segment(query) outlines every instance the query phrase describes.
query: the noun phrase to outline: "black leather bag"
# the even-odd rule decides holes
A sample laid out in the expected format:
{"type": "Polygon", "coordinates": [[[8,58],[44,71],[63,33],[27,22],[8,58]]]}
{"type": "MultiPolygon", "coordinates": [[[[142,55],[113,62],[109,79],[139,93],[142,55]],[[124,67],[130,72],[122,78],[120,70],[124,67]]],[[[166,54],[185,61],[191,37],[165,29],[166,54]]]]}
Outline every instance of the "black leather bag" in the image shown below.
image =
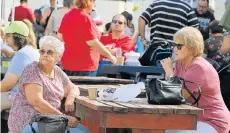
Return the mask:
{"type": "Polygon", "coordinates": [[[32,132],[35,133],[36,133],[36,132],[32,125],[34,121],[38,123],[38,127],[39,133],[67,133],[65,132],[70,133],[68,125],[68,120],[65,116],[61,115],[43,115],[39,114],[39,115],[34,116],[31,120],[29,124],[30,124],[32,132]]]}
{"type": "Polygon", "coordinates": [[[173,105],[188,104],[185,99],[182,93],[182,88],[184,88],[191,96],[194,100],[194,102],[190,104],[197,104],[198,107],[198,103],[201,96],[201,91],[200,87],[196,84],[198,89],[198,95],[196,98],[184,83],[187,82],[194,83],[189,81],[184,81],[182,78],[178,77],[174,76],[176,77],[172,77],[171,80],[165,81],[167,80],[161,80],[156,78],[148,79],[146,82],[146,91],[147,99],[149,104],[154,104],[169,105],[173,105]]]}

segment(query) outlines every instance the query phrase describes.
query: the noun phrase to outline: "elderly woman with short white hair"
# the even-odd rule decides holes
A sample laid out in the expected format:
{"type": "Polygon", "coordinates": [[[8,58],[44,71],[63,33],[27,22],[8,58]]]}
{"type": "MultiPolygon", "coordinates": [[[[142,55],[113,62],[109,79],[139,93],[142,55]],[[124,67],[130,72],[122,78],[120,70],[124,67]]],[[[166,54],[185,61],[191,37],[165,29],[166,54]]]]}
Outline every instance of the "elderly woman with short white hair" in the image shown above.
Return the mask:
{"type": "MultiPolygon", "coordinates": [[[[230,114],[224,102],[221,94],[219,77],[216,71],[211,64],[202,57],[203,52],[204,48],[204,42],[201,33],[197,29],[190,27],[185,27],[178,31],[174,36],[174,50],[176,61],[176,66],[173,71],[172,60],[169,58],[162,60],[161,63],[165,71],[168,78],[174,76],[178,76],[188,81],[194,82],[195,84],[185,82],[186,86],[192,91],[194,95],[198,95],[198,90],[196,84],[200,86],[202,93],[199,103],[198,107],[204,110],[204,114],[200,115],[198,118],[197,129],[196,131],[182,130],[181,131],[177,130],[167,130],[166,133],[228,133],[230,128],[230,114]]],[[[193,102],[189,94],[184,91],[184,96],[189,102],[193,102]]]]}
{"type": "MultiPolygon", "coordinates": [[[[65,111],[69,112],[74,110],[74,101],[77,96],[79,96],[79,91],[78,87],[71,82],[68,77],[56,64],[60,59],[64,51],[64,44],[59,40],[51,36],[45,36],[41,38],[39,43],[40,47],[40,57],[39,62],[34,62],[28,65],[24,70],[20,79],[19,84],[19,88],[18,93],[16,97],[10,112],[8,123],[9,129],[11,133],[31,133],[31,129],[29,125],[31,118],[38,114],[64,115],[60,110],[61,105],[61,101],[64,97],[66,98],[65,105],[65,111]]],[[[79,125],[79,121],[74,117],[67,115],[69,128],[71,126],[70,132],[85,133],[90,132],[86,128],[81,125],[79,125]]],[[[37,123],[33,123],[33,127],[38,131],[37,123]]]]}

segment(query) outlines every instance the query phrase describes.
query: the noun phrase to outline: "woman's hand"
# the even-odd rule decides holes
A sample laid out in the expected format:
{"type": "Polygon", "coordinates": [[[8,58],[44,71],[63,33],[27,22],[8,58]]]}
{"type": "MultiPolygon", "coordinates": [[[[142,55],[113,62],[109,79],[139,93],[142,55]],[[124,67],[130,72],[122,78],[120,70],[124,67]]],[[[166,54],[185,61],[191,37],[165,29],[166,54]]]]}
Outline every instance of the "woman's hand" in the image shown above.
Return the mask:
{"type": "Polygon", "coordinates": [[[117,58],[115,56],[111,55],[108,59],[114,64],[116,64],[117,60],[117,58]]]}
{"type": "Polygon", "coordinates": [[[65,112],[70,112],[74,111],[74,106],[75,108],[74,101],[70,100],[69,100],[67,97],[65,104],[65,112]]]}
{"type": "Polygon", "coordinates": [[[78,126],[77,125],[79,124],[79,122],[76,118],[71,116],[67,116],[68,121],[68,125],[70,128],[74,128],[78,126]]]}
{"type": "Polygon", "coordinates": [[[167,58],[162,60],[161,59],[161,64],[166,73],[166,76],[169,77],[174,75],[173,68],[173,66],[172,61],[170,57],[167,58]]]}

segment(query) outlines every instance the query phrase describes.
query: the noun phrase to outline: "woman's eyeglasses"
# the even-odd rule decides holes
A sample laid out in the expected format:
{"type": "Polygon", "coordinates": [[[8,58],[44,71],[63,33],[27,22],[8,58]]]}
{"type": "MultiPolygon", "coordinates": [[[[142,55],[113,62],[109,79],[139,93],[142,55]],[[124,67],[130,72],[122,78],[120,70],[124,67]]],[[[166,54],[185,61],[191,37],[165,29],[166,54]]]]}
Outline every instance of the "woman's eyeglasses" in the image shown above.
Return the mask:
{"type": "Polygon", "coordinates": [[[115,25],[117,23],[121,25],[125,22],[122,22],[118,20],[114,20],[112,21],[115,25]]]}
{"type": "Polygon", "coordinates": [[[185,44],[179,44],[173,43],[172,46],[174,49],[175,47],[179,50],[181,50],[184,45],[185,44]]]}
{"type": "Polygon", "coordinates": [[[54,52],[53,50],[47,50],[47,51],[43,49],[40,49],[39,51],[40,55],[44,55],[46,52],[46,54],[51,56],[55,53],[54,52]]]}

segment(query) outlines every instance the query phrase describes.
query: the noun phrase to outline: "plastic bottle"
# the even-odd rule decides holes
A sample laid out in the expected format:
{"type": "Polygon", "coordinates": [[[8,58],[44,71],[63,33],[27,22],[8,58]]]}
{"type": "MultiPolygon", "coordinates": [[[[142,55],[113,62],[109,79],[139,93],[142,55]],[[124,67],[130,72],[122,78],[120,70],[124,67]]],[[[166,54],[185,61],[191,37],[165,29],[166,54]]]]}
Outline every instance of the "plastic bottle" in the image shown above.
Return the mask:
{"type": "Polygon", "coordinates": [[[122,51],[120,47],[119,46],[116,50],[116,57],[121,57],[122,55],[122,51]]]}

